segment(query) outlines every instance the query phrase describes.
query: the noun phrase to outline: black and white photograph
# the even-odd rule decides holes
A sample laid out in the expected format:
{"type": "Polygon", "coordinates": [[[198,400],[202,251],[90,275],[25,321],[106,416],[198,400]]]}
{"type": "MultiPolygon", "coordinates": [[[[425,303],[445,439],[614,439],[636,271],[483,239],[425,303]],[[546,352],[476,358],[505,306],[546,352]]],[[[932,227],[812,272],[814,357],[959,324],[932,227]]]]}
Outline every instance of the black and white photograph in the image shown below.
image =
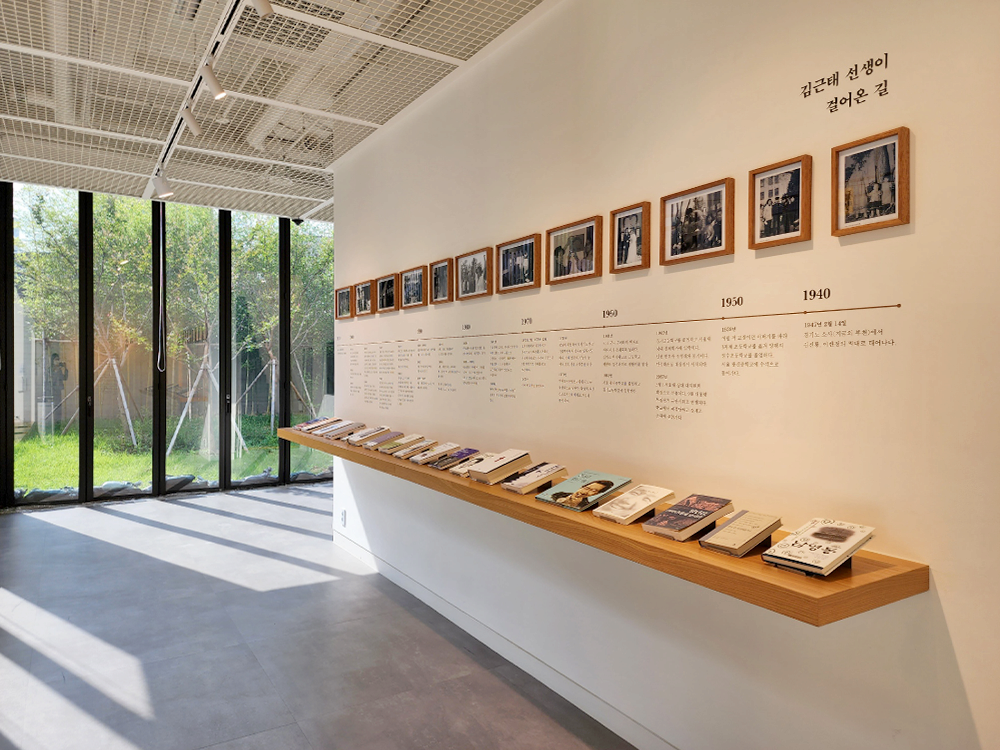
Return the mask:
{"type": "Polygon", "coordinates": [[[427,266],[421,266],[401,272],[402,298],[402,307],[406,308],[423,306],[427,304],[425,277],[427,273],[427,266]]]}
{"type": "Polygon", "coordinates": [[[664,197],[661,201],[661,264],[666,264],[733,253],[732,228],[734,179],[728,179],[664,197]]]}
{"type": "Polygon", "coordinates": [[[452,277],[454,264],[453,259],[448,258],[430,264],[430,277],[431,289],[430,300],[431,304],[439,304],[453,301],[452,277]]]}
{"type": "Polygon", "coordinates": [[[540,235],[536,234],[514,240],[497,246],[497,289],[500,294],[523,289],[540,287],[540,278],[538,268],[541,259],[540,250],[540,235]]]}
{"type": "Polygon", "coordinates": [[[553,284],[595,277],[601,275],[601,251],[602,217],[596,216],[588,219],[552,229],[547,232],[547,284],[553,284]]]}
{"type": "Polygon", "coordinates": [[[400,309],[397,297],[397,288],[398,274],[394,274],[377,279],[377,313],[393,311],[400,309]]]}
{"type": "Polygon", "coordinates": [[[787,161],[767,166],[751,172],[750,191],[751,212],[749,217],[750,223],[750,249],[760,249],[811,239],[811,207],[810,203],[811,187],[811,156],[804,155],[787,161]]]}
{"type": "Polygon", "coordinates": [[[460,300],[492,294],[492,247],[479,250],[464,254],[456,257],[457,295],[460,300]]]}
{"type": "Polygon", "coordinates": [[[650,267],[649,238],[650,217],[651,211],[649,201],[618,209],[611,213],[611,232],[612,246],[610,250],[610,272],[619,273],[650,267]]]}
{"type": "Polygon", "coordinates": [[[352,287],[345,287],[336,290],[336,304],[335,319],[344,319],[353,317],[354,311],[353,306],[352,287]]]}
{"type": "Polygon", "coordinates": [[[909,132],[907,128],[900,128],[835,148],[833,152],[834,180],[833,234],[836,236],[909,223],[909,132]]]}
{"type": "Polygon", "coordinates": [[[359,316],[373,313],[372,307],[371,292],[372,282],[369,281],[360,283],[355,286],[355,315],[359,316]]]}

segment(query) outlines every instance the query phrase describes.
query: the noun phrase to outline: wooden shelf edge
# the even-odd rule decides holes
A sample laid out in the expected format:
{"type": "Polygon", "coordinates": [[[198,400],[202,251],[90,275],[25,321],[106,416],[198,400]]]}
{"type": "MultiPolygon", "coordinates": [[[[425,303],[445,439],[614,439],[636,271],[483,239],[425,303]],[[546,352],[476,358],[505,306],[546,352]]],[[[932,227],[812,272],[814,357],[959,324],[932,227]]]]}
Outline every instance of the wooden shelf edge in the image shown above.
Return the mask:
{"type": "Polygon", "coordinates": [[[624,526],[599,519],[591,513],[578,513],[536,501],[532,494],[523,496],[379,453],[303,433],[293,428],[280,428],[279,437],[388,474],[550,532],[814,626],[829,624],[929,590],[929,566],[864,550],[855,554],[850,568],[842,567],[825,579],[807,578],[763,564],[758,550],[739,560],[703,549],[695,542],[679,543],[644,532],[638,525],[624,526]]]}

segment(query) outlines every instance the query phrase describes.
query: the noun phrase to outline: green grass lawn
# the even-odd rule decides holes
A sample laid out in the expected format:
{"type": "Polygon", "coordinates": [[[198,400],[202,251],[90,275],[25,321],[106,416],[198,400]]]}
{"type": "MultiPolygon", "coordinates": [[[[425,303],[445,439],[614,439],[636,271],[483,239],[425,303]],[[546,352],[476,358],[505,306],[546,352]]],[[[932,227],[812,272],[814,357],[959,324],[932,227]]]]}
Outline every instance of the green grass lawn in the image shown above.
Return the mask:
{"type": "MultiPolygon", "coordinates": [[[[34,432],[15,444],[15,487],[27,489],[57,489],[77,486],[79,469],[79,442],[77,434],[55,435],[43,440],[34,432]]],[[[151,439],[143,439],[152,429],[142,430],[143,425],[136,423],[139,448],[132,448],[129,434],[122,435],[120,429],[95,429],[94,483],[97,487],[107,481],[133,482],[148,488],[152,468],[151,439]]],[[[240,455],[233,455],[232,474],[235,479],[261,474],[269,467],[276,476],[278,469],[278,440],[270,432],[269,423],[261,425],[244,422],[244,436],[249,448],[240,455]]],[[[184,425],[173,450],[166,460],[167,475],[194,475],[210,481],[218,481],[218,456],[204,455],[198,452],[202,423],[194,420],[189,429],[184,425]]],[[[305,471],[320,473],[329,467],[332,457],[317,451],[293,445],[291,473],[305,471]]],[[[173,433],[171,428],[168,432],[168,442],[173,433]]]]}

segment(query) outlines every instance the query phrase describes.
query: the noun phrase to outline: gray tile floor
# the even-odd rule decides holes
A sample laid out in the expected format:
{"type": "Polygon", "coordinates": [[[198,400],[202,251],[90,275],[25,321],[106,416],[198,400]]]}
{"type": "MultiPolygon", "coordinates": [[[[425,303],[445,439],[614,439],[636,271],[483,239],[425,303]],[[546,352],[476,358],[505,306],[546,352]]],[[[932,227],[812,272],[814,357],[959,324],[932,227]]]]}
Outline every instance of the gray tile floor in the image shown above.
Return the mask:
{"type": "Polygon", "coordinates": [[[179,497],[167,502],[151,500],[0,515],[0,750],[94,749],[237,750],[581,749],[622,750],[632,747],[423,604],[332,545],[330,489],[316,486],[179,497]]]}

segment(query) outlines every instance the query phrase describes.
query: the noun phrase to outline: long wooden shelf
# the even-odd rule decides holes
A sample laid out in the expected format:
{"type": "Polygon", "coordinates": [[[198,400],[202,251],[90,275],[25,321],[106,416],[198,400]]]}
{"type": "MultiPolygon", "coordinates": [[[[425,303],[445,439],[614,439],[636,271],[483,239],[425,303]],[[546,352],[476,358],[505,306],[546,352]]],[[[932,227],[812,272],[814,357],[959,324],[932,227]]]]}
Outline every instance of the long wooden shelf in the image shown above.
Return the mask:
{"type": "Polygon", "coordinates": [[[843,566],[825,579],[807,577],[768,566],[760,559],[761,548],[742,558],[733,558],[703,549],[696,541],[679,543],[643,531],[638,524],[625,526],[598,518],[589,512],[578,513],[534,500],[533,495],[523,496],[399,459],[287,428],[279,429],[279,437],[400,478],[637,563],[815,626],[829,624],[929,590],[929,566],[864,550],[855,554],[850,567],[843,566]]]}

